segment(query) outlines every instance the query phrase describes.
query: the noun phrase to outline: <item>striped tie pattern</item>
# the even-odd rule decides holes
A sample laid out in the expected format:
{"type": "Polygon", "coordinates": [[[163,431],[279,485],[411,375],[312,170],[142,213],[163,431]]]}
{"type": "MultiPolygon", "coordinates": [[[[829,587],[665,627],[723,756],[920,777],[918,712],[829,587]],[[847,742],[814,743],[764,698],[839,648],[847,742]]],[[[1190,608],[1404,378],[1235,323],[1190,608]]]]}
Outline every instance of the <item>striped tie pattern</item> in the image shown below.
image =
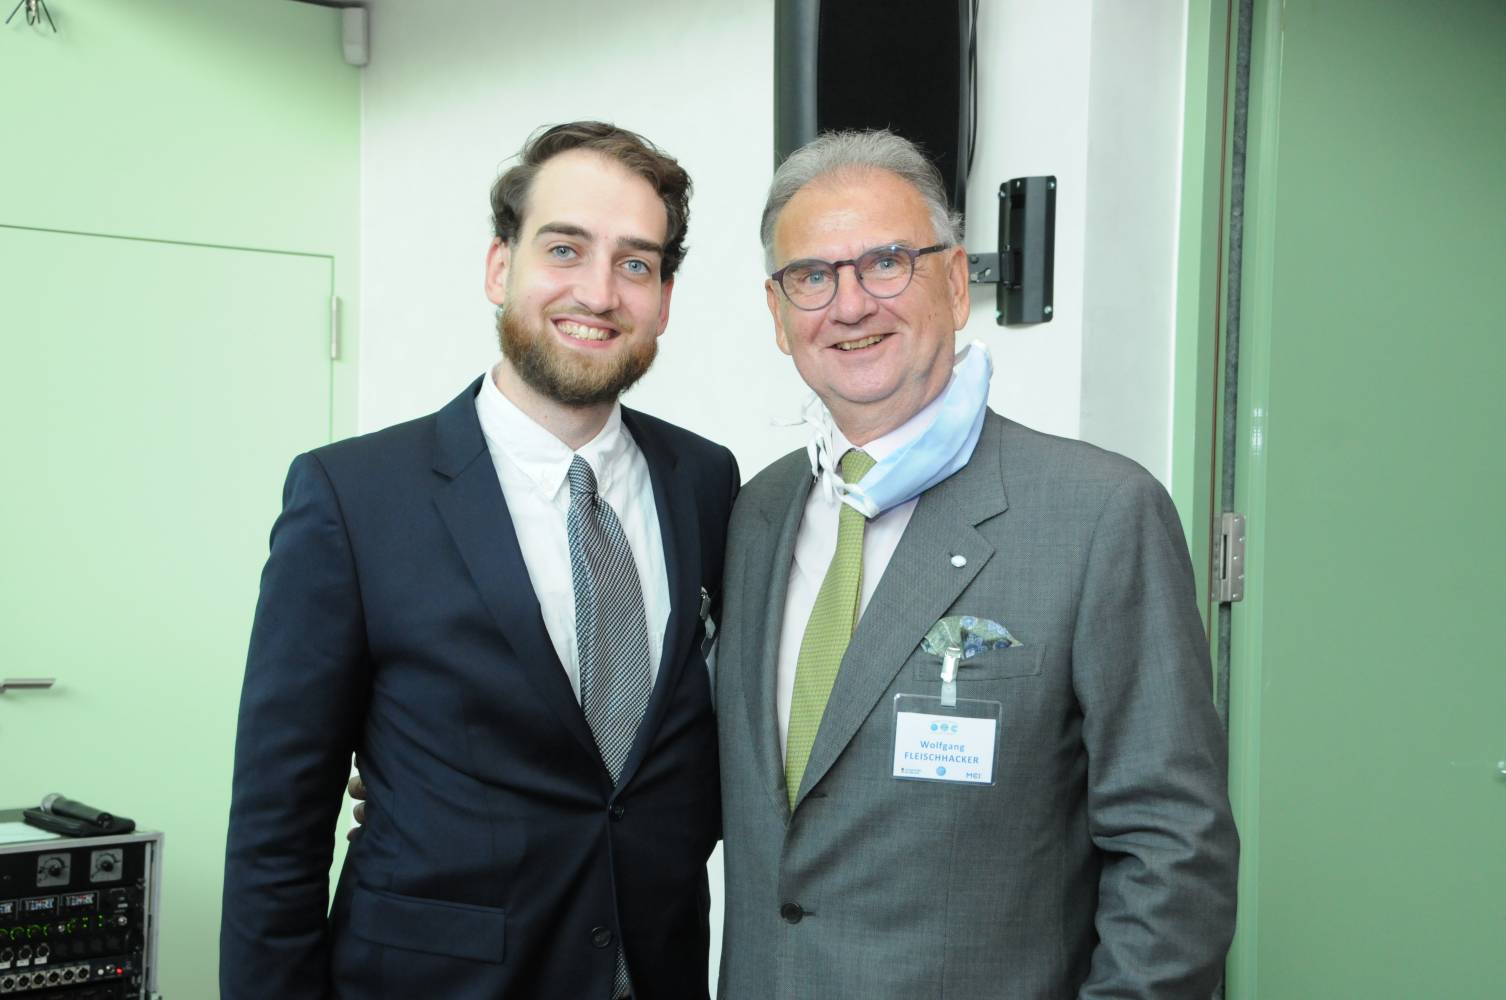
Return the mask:
{"type": "MultiPolygon", "coordinates": [[[[799,649],[787,734],[785,768],[788,798],[792,811],[819,726],[844,655],[857,622],[862,580],[862,545],[866,519],[860,511],[843,502],[840,506],[836,549],[813,606],[799,649]]],[[[844,482],[857,483],[877,462],[859,449],[849,449],[839,463],[844,482]]]]}
{"type": "MultiPolygon", "coordinates": [[[[593,469],[582,457],[574,456],[568,474],[570,501],[567,524],[575,605],[581,705],[603,761],[615,786],[619,778],[650,697],[650,654],[642,589],[632,552],[620,522],[610,505],[598,495],[593,469]]],[[[618,948],[612,997],[627,997],[631,988],[623,950],[618,948]]]]}
{"type": "Polygon", "coordinates": [[[575,604],[581,704],[603,760],[614,783],[619,777],[650,696],[650,655],[642,590],[633,555],[619,520],[609,504],[598,495],[595,476],[588,462],[576,455],[568,473],[571,499],[567,523],[575,604]]]}

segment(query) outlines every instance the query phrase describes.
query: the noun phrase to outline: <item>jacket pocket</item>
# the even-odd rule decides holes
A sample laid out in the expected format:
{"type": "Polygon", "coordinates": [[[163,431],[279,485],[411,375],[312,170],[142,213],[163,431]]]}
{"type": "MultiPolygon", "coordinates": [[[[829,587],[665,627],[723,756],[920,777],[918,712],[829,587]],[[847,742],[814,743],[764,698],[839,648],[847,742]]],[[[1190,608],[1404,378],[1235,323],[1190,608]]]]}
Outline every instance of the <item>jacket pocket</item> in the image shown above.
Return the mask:
{"type": "Polygon", "coordinates": [[[505,957],[505,911],[498,908],[412,897],[357,885],[351,896],[350,927],[354,934],[372,943],[500,965],[505,957]]]}
{"type": "MultiPolygon", "coordinates": [[[[1034,676],[1040,673],[1046,649],[1046,645],[1024,645],[997,650],[991,650],[960,662],[956,680],[960,683],[975,680],[993,680],[1034,676]]],[[[939,658],[923,652],[913,668],[914,679],[939,682],[942,663],[939,658]]]]}

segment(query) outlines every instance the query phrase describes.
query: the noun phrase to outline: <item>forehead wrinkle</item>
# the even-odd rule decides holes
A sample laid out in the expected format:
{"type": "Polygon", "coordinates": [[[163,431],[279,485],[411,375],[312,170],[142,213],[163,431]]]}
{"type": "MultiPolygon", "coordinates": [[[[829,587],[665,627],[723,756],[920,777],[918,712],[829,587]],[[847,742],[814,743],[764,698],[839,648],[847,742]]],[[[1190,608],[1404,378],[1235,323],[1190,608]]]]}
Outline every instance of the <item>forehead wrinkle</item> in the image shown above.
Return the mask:
{"type": "Polygon", "coordinates": [[[819,217],[804,219],[799,236],[804,247],[789,247],[794,235],[776,230],[775,244],[776,256],[782,250],[790,251],[782,256],[787,260],[854,260],[866,253],[890,246],[898,246],[913,249],[928,244],[923,235],[907,235],[904,230],[915,231],[908,226],[879,235],[864,231],[864,225],[872,222],[865,211],[856,207],[843,207],[824,212],[819,217]]]}
{"type": "MultiPolygon", "coordinates": [[[[898,247],[908,249],[915,249],[917,245],[916,241],[903,237],[892,239],[888,239],[864,248],[849,259],[845,258],[839,262],[844,263],[852,263],[868,254],[887,250],[892,247],[898,247]]],[[[814,258],[802,258],[801,261],[814,261],[829,264],[838,263],[836,259],[814,258]]]]}
{"type": "Polygon", "coordinates": [[[853,258],[871,249],[893,243],[915,248],[936,241],[925,236],[934,227],[921,193],[905,178],[884,169],[856,164],[823,173],[800,188],[781,211],[775,225],[773,246],[777,260],[853,258]],[[897,237],[892,226],[913,235],[897,237]],[[790,246],[796,235],[796,229],[803,246],[790,246]],[[889,231],[887,236],[877,234],[879,225],[889,231]],[[829,256],[819,257],[824,250],[829,256]]]}

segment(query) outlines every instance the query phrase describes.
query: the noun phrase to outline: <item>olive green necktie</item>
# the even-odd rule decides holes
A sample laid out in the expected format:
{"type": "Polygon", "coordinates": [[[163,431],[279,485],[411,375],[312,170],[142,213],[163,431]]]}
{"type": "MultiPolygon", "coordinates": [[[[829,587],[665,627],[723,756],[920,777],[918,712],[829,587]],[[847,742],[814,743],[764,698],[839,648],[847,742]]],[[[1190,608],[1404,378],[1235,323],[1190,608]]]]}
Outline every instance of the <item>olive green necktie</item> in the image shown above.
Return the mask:
{"type": "MultiPolygon", "coordinates": [[[[862,512],[841,502],[836,549],[817,596],[800,645],[788,725],[785,767],[788,799],[792,810],[814,741],[840,665],[856,625],[861,592],[863,538],[866,519],[862,512]]],[[[874,459],[860,450],[849,449],[839,463],[844,482],[856,483],[876,464],[874,459]]]]}

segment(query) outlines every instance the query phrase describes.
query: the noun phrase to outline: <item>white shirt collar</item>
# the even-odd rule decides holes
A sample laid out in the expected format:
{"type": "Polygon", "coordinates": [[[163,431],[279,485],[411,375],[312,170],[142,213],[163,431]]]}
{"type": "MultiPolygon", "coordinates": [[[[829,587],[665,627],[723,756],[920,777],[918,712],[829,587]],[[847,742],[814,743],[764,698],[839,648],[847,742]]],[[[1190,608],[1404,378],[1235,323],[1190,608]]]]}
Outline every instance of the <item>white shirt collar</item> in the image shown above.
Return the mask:
{"type": "MultiPolygon", "coordinates": [[[[860,447],[877,463],[881,461],[920,436],[927,429],[946,392],[943,392],[901,425],[860,447]]],[[[831,424],[832,431],[833,456],[837,462],[850,449],[858,446],[853,445],[833,420],[831,424]]]]}
{"type": "Polygon", "coordinates": [[[622,424],[620,403],[614,405],[603,427],[593,439],[575,452],[527,415],[497,388],[492,373],[487,371],[477,396],[476,409],[483,433],[492,449],[499,452],[534,484],[544,496],[553,500],[565,485],[572,460],[577,453],[590,464],[595,475],[599,494],[607,492],[633,445],[622,424]]]}

